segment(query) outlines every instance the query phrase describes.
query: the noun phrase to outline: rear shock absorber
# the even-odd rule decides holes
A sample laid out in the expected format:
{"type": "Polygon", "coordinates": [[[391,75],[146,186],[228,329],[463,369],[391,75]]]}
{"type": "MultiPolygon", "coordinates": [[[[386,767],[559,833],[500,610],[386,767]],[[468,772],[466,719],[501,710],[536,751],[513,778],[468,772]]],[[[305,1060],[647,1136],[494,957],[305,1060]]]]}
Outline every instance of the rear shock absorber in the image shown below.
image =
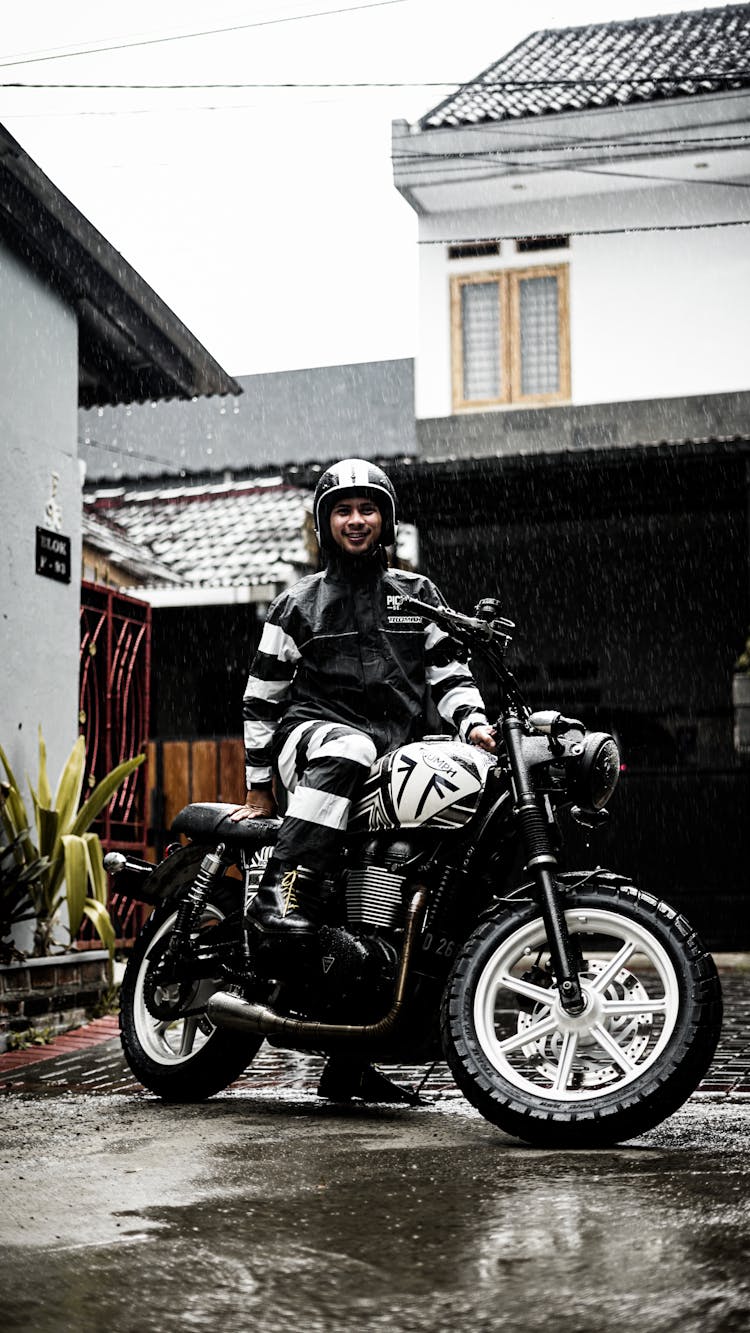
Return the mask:
{"type": "Polygon", "coordinates": [[[180,902],[174,927],[169,940],[166,957],[173,960],[179,957],[186,951],[194,924],[198,921],[205,905],[208,893],[215,880],[222,876],[224,868],[223,856],[226,844],[220,843],[214,851],[210,851],[204,856],[194,881],[180,902]]]}

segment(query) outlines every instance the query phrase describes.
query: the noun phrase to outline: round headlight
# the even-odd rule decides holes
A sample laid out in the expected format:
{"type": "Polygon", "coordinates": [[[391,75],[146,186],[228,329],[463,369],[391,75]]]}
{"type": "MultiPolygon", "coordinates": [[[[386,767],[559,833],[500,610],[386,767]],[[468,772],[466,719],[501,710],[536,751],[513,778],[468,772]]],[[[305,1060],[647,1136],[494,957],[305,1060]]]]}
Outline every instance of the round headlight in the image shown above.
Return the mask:
{"type": "Polygon", "coordinates": [[[582,807],[595,810],[601,810],[610,799],[618,782],[620,769],[620,757],[618,747],[613,737],[605,733],[589,733],[572,751],[576,760],[572,776],[571,789],[577,801],[582,807]]]}

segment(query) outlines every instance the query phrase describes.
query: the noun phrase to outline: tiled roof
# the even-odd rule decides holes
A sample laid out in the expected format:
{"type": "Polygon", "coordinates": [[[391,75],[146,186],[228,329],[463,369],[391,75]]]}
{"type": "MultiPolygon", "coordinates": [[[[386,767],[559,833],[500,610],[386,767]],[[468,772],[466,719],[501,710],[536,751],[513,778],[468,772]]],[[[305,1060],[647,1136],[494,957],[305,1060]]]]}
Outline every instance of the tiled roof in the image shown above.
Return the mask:
{"type": "Polygon", "coordinates": [[[719,8],[568,28],[537,31],[428,113],[418,123],[423,130],[646,102],[750,87],[750,4],[735,4],[719,8]]]}
{"type": "Polygon", "coordinates": [[[88,509],[84,511],[82,525],[83,544],[101,553],[124,573],[132,576],[135,581],[144,582],[152,586],[173,585],[176,581],[173,571],[155,557],[148,546],[143,543],[134,541],[110,515],[88,509]]]}
{"type": "Polygon", "coordinates": [[[101,489],[84,496],[87,516],[111,518],[145,554],[151,554],[172,573],[174,584],[194,588],[250,587],[265,584],[287,585],[311,567],[304,536],[307,490],[285,485],[277,478],[265,482],[215,484],[208,486],[183,485],[157,489],[101,489]]]}

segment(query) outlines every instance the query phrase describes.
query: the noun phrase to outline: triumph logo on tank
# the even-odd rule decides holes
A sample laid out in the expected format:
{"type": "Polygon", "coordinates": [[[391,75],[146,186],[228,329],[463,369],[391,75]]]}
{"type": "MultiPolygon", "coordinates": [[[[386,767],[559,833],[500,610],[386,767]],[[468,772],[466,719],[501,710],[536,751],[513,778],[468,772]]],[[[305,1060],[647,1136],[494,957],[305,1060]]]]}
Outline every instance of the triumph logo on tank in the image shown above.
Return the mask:
{"type": "Polygon", "coordinates": [[[455,777],[457,771],[454,765],[450,762],[440,753],[432,753],[428,750],[424,750],[422,754],[422,760],[428,767],[439,770],[451,777],[455,777]]]}

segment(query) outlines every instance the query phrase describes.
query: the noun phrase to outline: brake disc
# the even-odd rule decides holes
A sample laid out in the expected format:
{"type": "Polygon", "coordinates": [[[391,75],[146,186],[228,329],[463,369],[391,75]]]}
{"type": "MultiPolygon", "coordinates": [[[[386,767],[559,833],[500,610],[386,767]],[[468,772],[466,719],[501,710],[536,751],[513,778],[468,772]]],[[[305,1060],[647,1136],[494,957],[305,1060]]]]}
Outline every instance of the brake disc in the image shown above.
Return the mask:
{"type": "MultiPolygon", "coordinates": [[[[583,1030],[578,1033],[576,1056],[570,1076],[570,1090],[594,1087],[610,1083],[622,1075],[622,1069],[608,1057],[593,1032],[583,1030]]],[[[653,1014],[647,1011],[640,1014],[606,1015],[603,1025],[610,1037],[616,1042],[630,1062],[636,1065],[648,1046],[652,1034],[653,1014]]],[[[553,1082],[558,1071],[565,1033],[559,1028],[522,1047],[525,1057],[532,1062],[535,1073],[553,1082]]],[[[648,1001],[648,993],[639,979],[624,967],[611,981],[603,993],[604,997],[611,1000],[628,998],[648,1001]]],[[[532,1028],[549,1011],[539,1003],[530,1011],[520,1011],[516,1027],[520,1034],[532,1028]]],[[[594,983],[597,976],[607,968],[607,960],[589,959],[581,981],[594,983]]]]}

